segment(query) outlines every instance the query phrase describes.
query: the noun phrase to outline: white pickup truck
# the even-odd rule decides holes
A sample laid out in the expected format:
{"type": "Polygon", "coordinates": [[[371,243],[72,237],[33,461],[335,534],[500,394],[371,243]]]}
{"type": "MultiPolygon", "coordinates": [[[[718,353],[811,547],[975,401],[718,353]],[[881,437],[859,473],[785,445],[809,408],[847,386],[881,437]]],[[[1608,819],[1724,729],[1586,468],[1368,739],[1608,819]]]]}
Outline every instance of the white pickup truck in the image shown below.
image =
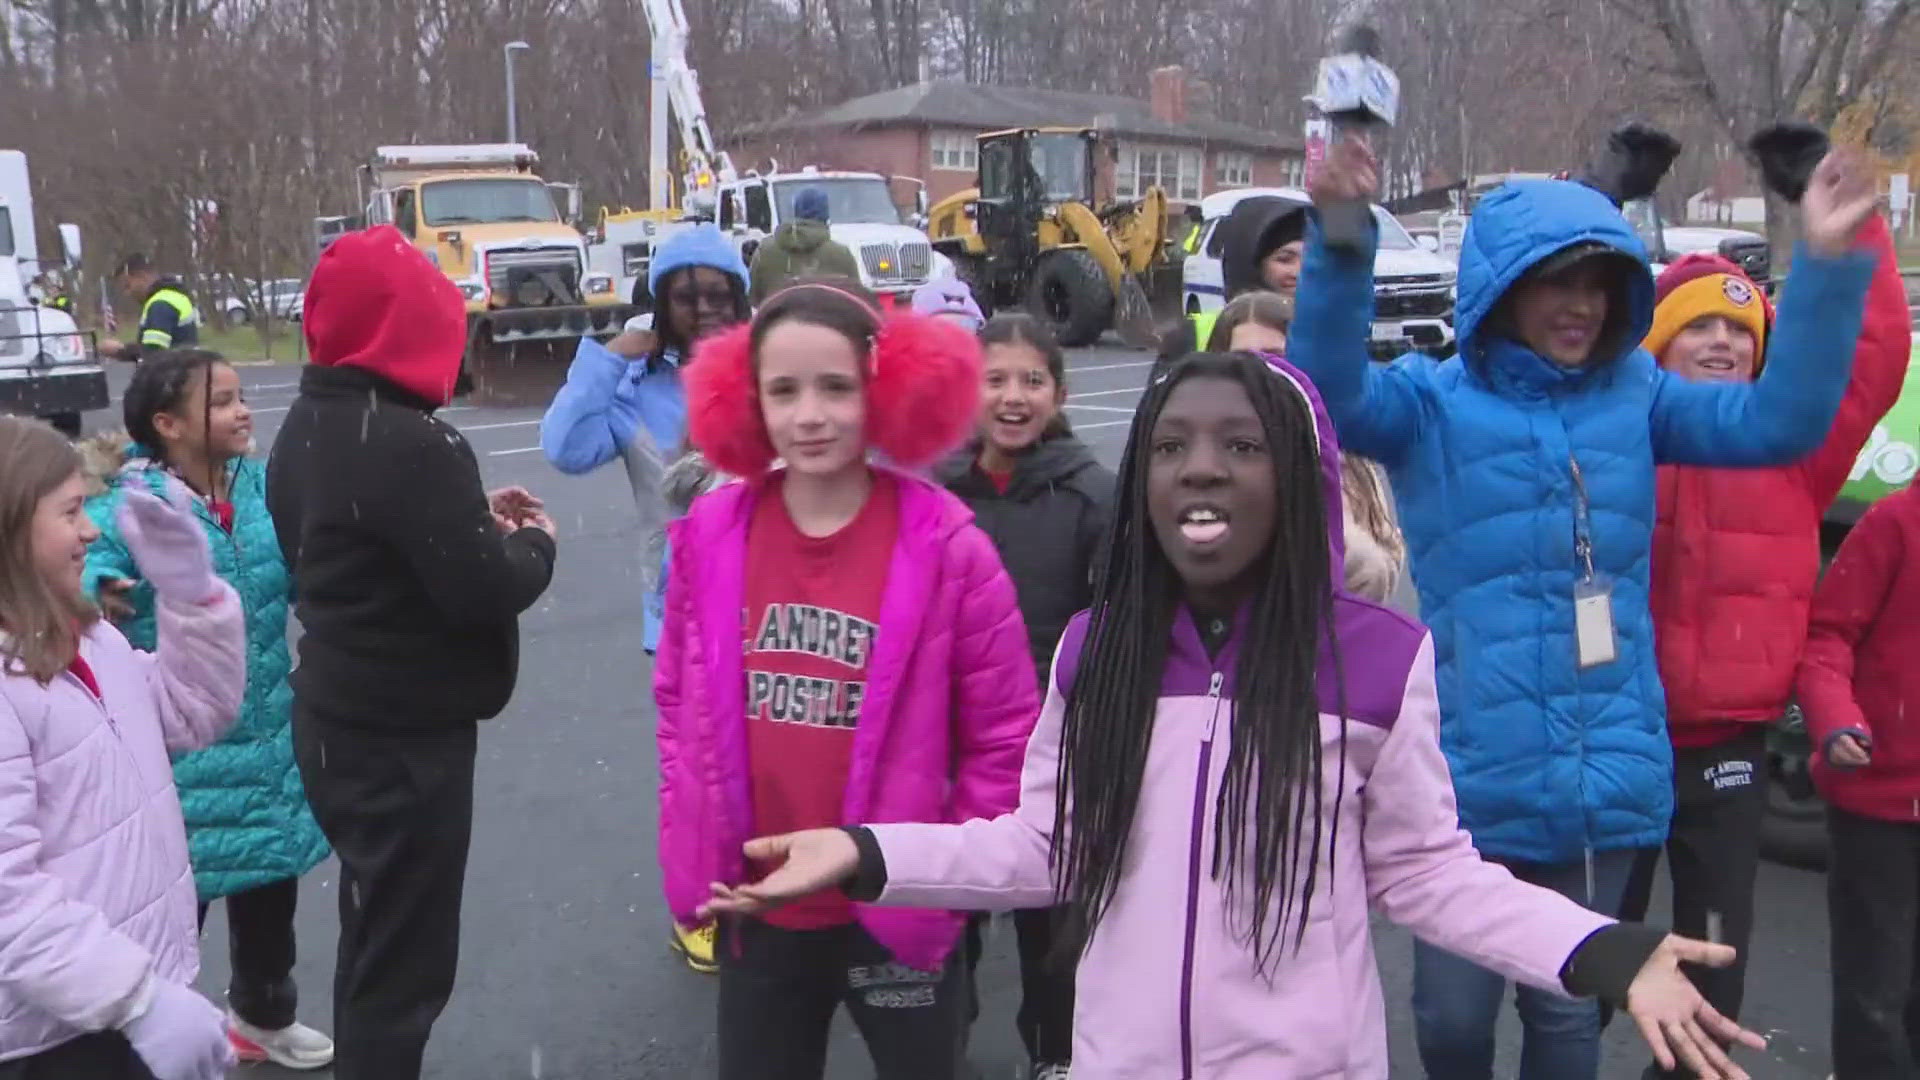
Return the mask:
{"type": "MultiPolygon", "coordinates": [[[[49,268],[40,260],[25,154],[19,151],[0,149],[0,412],[43,418],[70,436],[79,435],[81,413],[108,405],[107,380],[87,337],[80,332],[71,314],[45,301],[33,284],[49,268]]],[[[77,270],[80,257],[78,228],[64,224],[60,229],[67,271],[77,270]]]]}

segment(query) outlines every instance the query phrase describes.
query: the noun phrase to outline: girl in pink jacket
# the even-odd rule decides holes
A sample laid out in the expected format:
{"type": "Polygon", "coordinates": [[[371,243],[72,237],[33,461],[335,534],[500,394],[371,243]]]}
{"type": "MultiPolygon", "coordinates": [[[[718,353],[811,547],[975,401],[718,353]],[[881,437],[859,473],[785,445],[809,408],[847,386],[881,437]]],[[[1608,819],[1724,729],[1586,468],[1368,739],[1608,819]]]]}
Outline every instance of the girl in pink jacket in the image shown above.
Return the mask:
{"type": "Polygon", "coordinates": [[[83,509],[87,491],[78,452],[50,428],[35,422],[0,417],[0,1076],[12,1080],[217,1080],[233,1062],[222,1012],[191,988],[198,971],[195,888],[169,755],[214,743],[237,715],[245,685],[246,645],[242,604],[215,574],[204,534],[189,512],[143,491],[127,493],[118,521],[125,545],[157,596],[158,650],[139,653],[85,600],[80,583],[88,547],[99,533],[83,509]]]}
{"type": "MultiPolygon", "coordinates": [[[[867,463],[871,449],[908,469],[926,466],[967,437],[978,397],[980,349],[964,329],[918,314],[883,315],[856,283],[800,283],[770,297],[750,323],[703,342],[686,372],[690,441],[721,471],[743,479],[702,496],[669,531],[673,558],[655,672],[661,788],[659,851],[667,898],[675,918],[690,923],[716,883],[745,884],[778,867],[741,858],[751,835],[868,821],[953,823],[1005,814],[1017,805],[1022,754],[1039,706],[1036,677],[1013,589],[992,546],[962,502],[927,480],[867,463]]],[[[719,928],[719,1072],[723,1080],[817,1080],[823,1074],[831,1016],[844,1002],[866,1040],[881,1080],[948,1080],[959,1073],[967,1016],[966,966],[955,953],[964,918],[942,902],[911,910],[854,905],[839,888],[825,888],[763,917],[728,919],[719,928]]]]}
{"type": "Polygon", "coordinates": [[[1419,624],[1341,589],[1340,459],[1331,424],[1306,378],[1282,361],[1239,353],[1187,356],[1149,384],[1122,461],[1116,517],[1093,607],[1067,630],[1025,763],[1019,809],[996,819],[958,824],[882,824],[753,840],[744,851],[752,859],[785,860],[781,872],[751,886],[716,885],[710,909],[749,913],[830,882],[877,903],[1000,909],[1065,901],[1080,929],[1074,1080],[1376,1080],[1389,1074],[1384,1009],[1368,924],[1370,906],[1434,942],[1538,988],[1624,1000],[1665,1065],[1677,1054],[1705,1076],[1742,1076],[1710,1036],[1760,1043],[1704,1004],[1677,962],[1727,963],[1733,950],[1620,925],[1480,860],[1459,824],[1439,741],[1431,638],[1419,624]]]}

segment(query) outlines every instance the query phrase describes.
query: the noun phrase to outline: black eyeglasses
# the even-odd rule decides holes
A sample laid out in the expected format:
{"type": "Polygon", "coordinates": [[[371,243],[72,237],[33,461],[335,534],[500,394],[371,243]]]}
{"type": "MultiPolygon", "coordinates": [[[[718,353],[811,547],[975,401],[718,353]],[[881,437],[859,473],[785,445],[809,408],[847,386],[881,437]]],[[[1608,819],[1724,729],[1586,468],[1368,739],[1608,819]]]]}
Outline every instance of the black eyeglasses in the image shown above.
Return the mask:
{"type": "Polygon", "coordinates": [[[668,295],[668,300],[672,303],[697,310],[703,306],[710,309],[728,311],[733,309],[735,302],[734,294],[730,289],[718,287],[699,289],[674,289],[668,295]]]}

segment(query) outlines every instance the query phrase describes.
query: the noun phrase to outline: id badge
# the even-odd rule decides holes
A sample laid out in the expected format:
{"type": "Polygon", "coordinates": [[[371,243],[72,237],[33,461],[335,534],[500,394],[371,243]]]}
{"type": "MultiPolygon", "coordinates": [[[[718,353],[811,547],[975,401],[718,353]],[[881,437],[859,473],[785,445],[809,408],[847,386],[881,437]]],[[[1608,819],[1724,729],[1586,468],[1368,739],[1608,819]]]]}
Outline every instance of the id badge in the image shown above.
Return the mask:
{"type": "Polygon", "coordinates": [[[1603,575],[1575,582],[1574,607],[1579,668],[1584,669],[1613,662],[1618,656],[1611,602],[1611,582],[1603,575]]]}

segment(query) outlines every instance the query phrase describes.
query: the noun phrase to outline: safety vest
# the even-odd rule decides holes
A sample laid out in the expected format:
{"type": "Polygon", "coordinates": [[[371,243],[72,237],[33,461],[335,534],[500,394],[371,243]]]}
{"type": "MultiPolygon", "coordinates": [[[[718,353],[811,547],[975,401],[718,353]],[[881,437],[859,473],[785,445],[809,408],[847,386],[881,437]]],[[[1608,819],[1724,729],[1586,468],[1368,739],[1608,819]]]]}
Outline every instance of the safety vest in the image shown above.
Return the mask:
{"type": "Polygon", "coordinates": [[[177,285],[170,282],[161,282],[148,296],[142,307],[140,345],[145,348],[168,349],[196,345],[198,340],[199,315],[190,297],[177,285]],[[157,306],[171,309],[174,318],[156,320],[151,317],[157,306]]]}
{"type": "Polygon", "coordinates": [[[1194,330],[1195,350],[1205,351],[1214,327],[1220,314],[1220,310],[1194,312],[1189,316],[1194,330]]]}

